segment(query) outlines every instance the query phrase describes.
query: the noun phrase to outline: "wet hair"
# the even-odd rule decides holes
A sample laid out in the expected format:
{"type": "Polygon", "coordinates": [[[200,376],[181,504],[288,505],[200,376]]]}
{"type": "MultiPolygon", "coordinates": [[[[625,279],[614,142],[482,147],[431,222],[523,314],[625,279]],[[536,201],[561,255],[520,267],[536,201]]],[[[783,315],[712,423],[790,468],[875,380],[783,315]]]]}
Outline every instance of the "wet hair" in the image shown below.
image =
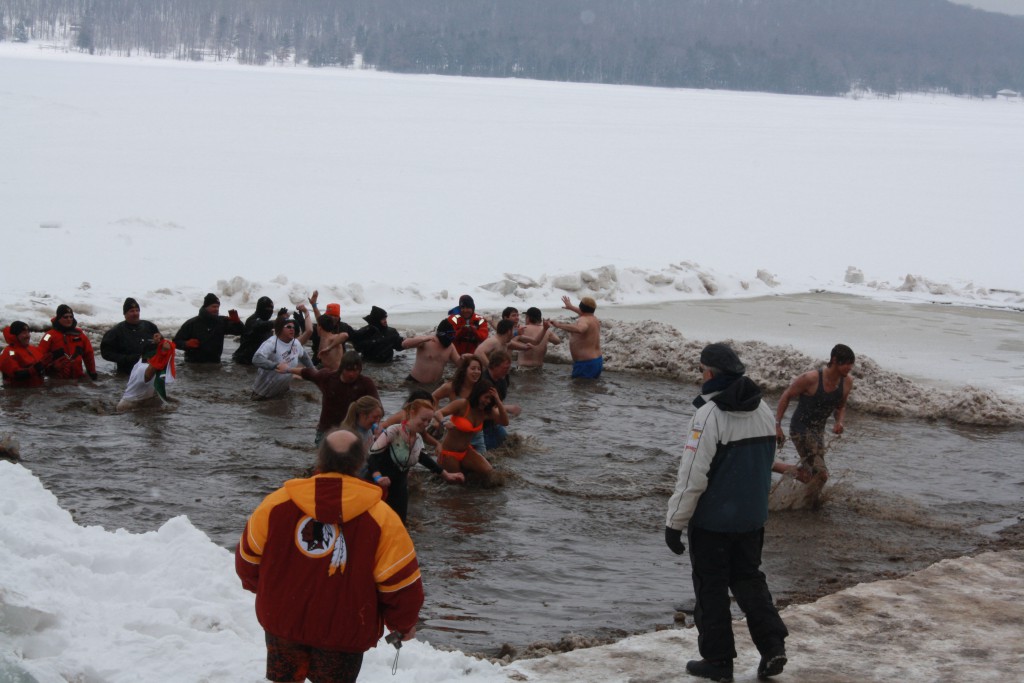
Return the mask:
{"type": "Polygon", "coordinates": [[[322,314],[317,324],[322,331],[329,333],[336,333],[340,332],[340,319],[336,316],[326,314],[322,314]]]}
{"type": "Polygon", "coordinates": [[[836,344],[831,351],[828,366],[832,366],[833,362],[837,364],[845,364],[855,362],[855,354],[849,346],[842,344],[836,344]]]}
{"type": "Polygon", "coordinates": [[[363,363],[362,358],[357,351],[352,350],[344,353],[341,359],[339,369],[341,371],[357,369],[360,371],[363,369],[363,363]]]}
{"type": "Polygon", "coordinates": [[[514,323],[510,319],[504,318],[497,323],[495,330],[498,335],[502,335],[507,333],[513,331],[514,327],[514,323]]]}
{"type": "Polygon", "coordinates": [[[461,392],[468,380],[467,376],[469,365],[474,362],[479,364],[482,372],[484,368],[483,364],[479,357],[473,356],[461,361],[455,372],[451,381],[454,392],[457,396],[461,392]]]}
{"type": "Polygon", "coordinates": [[[504,309],[501,314],[501,319],[508,319],[513,314],[519,312],[517,308],[509,306],[504,309]]]}
{"type": "Polygon", "coordinates": [[[512,357],[506,350],[497,349],[488,354],[488,368],[493,369],[498,367],[507,362],[511,363],[512,357]]]}
{"type": "Polygon", "coordinates": [[[423,389],[413,389],[406,400],[404,405],[406,406],[418,400],[428,400],[433,406],[434,400],[432,395],[430,392],[423,389]]]}
{"type": "Polygon", "coordinates": [[[525,314],[528,322],[538,324],[542,322],[542,313],[540,309],[535,307],[531,307],[527,309],[525,314]]]}
{"type": "Polygon", "coordinates": [[[346,451],[339,452],[330,446],[328,437],[331,432],[322,440],[317,453],[315,471],[323,474],[328,472],[346,474],[354,477],[362,466],[366,456],[362,438],[356,433],[351,430],[345,429],[357,437],[346,451]]]}
{"type": "Polygon", "coordinates": [[[481,398],[491,390],[494,386],[493,384],[485,379],[481,379],[474,387],[467,399],[468,404],[473,408],[478,409],[481,398]]]}
{"type": "Polygon", "coordinates": [[[341,424],[342,428],[352,431],[356,431],[359,418],[371,413],[375,410],[379,410],[383,413],[382,407],[379,401],[375,398],[371,396],[362,396],[354,401],[350,404],[345,418],[341,424]]]}
{"type": "Polygon", "coordinates": [[[433,412],[435,408],[432,400],[420,398],[407,402],[403,408],[407,416],[411,416],[418,411],[423,409],[427,409],[433,412]]]}

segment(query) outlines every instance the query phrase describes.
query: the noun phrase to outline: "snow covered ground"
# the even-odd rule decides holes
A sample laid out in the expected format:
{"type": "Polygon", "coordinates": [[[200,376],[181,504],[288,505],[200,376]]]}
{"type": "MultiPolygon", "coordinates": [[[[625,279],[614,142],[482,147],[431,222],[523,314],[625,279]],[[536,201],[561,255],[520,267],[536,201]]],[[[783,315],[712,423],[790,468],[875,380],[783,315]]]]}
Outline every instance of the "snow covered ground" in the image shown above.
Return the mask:
{"type": "MultiPolygon", "coordinates": [[[[59,303],[70,303],[84,326],[102,327],[120,320],[123,298],[139,298],[144,316],[169,331],[194,313],[207,290],[247,315],[262,294],[282,305],[301,302],[314,287],[356,321],[375,303],[396,314],[447,310],[463,292],[473,293],[480,309],[536,305],[553,310],[562,294],[597,296],[601,306],[687,300],[717,300],[822,290],[908,303],[942,302],[1020,310],[1024,303],[1023,238],[1016,201],[1024,171],[1024,109],[1020,103],[917,96],[888,99],[842,99],[395,75],[356,71],[245,67],[89,57],[0,42],[0,230],[5,256],[0,283],[0,322],[21,319],[42,330],[59,303]]],[[[26,468],[0,461],[0,668],[0,681],[261,681],[264,651],[250,596],[238,586],[228,554],[179,516],[146,535],[78,526],[26,468]]],[[[945,561],[905,579],[863,585],[784,612],[793,634],[787,681],[1005,679],[1024,669],[1019,649],[1024,553],[1010,551],[945,561]]],[[[696,632],[680,629],[631,638],[613,645],[500,667],[417,642],[402,648],[397,676],[389,674],[394,651],[382,646],[367,655],[362,681],[628,681],[674,679],[696,651],[696,632]]],[[[737,680],[753,680],[756,658],[741,636],[737,680]]]]}

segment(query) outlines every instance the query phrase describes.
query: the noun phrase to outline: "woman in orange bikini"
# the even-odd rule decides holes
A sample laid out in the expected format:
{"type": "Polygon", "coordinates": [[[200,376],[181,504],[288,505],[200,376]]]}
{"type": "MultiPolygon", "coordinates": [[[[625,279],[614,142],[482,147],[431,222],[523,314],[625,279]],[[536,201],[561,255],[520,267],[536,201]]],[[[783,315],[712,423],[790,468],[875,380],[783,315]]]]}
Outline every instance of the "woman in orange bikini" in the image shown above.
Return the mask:
{"type": "Polygon", "coordinates": [[[489,381],[481,380],[475,385],[468,398],[460,398],[452,401],[436,414],[439,420],[449,417],[449,426],[442,441],[440,456],[437,461],[448,472],[464,472],[487,473],[493,470],[490,464],[471,444],[472,440],[482,430],[484,419],[490,419],[501,425],[508,425],[508,415],[495,387],[489,381]]]}

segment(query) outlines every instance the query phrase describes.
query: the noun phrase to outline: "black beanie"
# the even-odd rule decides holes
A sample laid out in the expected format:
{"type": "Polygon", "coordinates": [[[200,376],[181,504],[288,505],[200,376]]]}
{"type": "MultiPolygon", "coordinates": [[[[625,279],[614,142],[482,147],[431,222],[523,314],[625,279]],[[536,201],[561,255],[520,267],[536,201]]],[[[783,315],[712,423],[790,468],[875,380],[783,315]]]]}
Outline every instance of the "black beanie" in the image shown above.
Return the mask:
{"type": "Polygon", "coordinates": [[[133,308],[140,308],[138,303],[133,297],[129,297],[124,300],[123,306],[123,313],[126,313],[133,308]]]}
{"type": "Polygon", "coordinates": [[[73,313],[71,307],[65,304],[60,304],[56,310],[56,318],[59,319],[64,315],[68,313],[73,313]]]}
{"type": "Polygon", "coordinates": [[[220,302],[219,298],[213,293],[209,293],[205,296],[202,307],[205,308],[213,304],[219,304],[220,302]]]}
{"type": "Polygon", "coordinates": [[[473,309],[475,312],[475,303],[473,299],[470,295],[466,294],[460,297],[459,302],[459,307],[461,308],[465,307],[473,309]]]}
{"type": "Polygon", "coordinates": [[[388,316],[387,312],[383,309],[376,306],[372,306],[370,314],[363,318],[368,324],[379,325],[381,321],[387,318],[388,316]]]}
{"type": "Polygon", "coordinates": [[[708,367],[716,368],[726,374],[737,376],[742,376],[745,372],[745,367],[737,355],[731,347],[723,343],[714,343],[705,347],[702,351],[700,357],[700,363],[708,367]]]}
{"type": "Polygon", "coordinates": [[[16,336],[28,328],[27,323],[20,321],[15,321],[10,324],[9,329],[12,335],[16,336]]]}

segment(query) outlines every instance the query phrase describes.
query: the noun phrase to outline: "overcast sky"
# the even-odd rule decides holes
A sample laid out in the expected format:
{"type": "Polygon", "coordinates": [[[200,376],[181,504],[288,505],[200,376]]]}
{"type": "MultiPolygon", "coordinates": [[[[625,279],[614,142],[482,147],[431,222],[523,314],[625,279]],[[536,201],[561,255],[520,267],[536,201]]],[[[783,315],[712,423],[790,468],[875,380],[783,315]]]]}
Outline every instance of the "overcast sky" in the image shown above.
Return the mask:
{"type": "Polygon", "coordinates": [[[951,0],[956,3],[968,5],[988,11],[1019,15],[1024,15],[1024,0],[951,0]]]}

